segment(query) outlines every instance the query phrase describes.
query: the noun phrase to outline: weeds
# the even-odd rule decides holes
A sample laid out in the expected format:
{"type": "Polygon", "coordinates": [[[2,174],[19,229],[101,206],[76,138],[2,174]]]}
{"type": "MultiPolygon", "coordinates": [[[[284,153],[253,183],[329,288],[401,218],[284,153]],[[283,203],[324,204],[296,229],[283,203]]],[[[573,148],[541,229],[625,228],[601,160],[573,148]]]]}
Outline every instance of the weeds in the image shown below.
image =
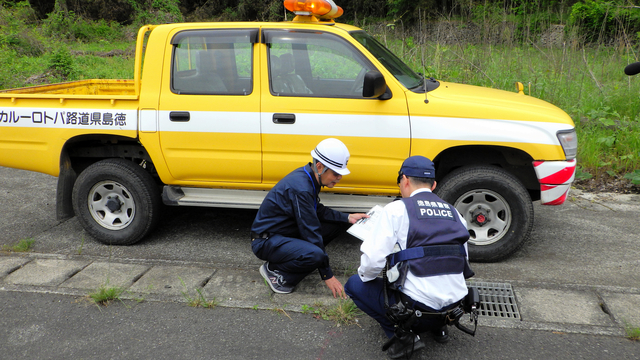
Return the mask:
{"type": "Polygon", "coordinates": [[[417,44],[414,39],[424,39],[424,34],[399,30],[393,31],[373,26],[369,30],[385,41],[388,46],[414,69],[442,81],[462,83],[513,91],[513,85],[517,80],[525,84],[525,94],[547,101],[566,111],[574,119],[579,142],[577,158],[583,172],[598,176],[606,172],[637,178],[632,172],[640,167],[640,75],[635,78],[624,75],[623,70],[626,64],[637,60],[630,56],[626,47],[599,46],[595,47],[573,46],[567,43],[561,47],[544,47],[533,41],[519,45],[460,43],[452,44],[435,40],[426,40],[417,44]]]}
{"type": "Polygon", "coordinates": [[[53,72],[54,75],[60,77],[65,80],[73,76],[75,72],[75,59],[74,59],[66,46],[61,46],[50,55],[49,64],[49,70],[53,72]]]}
{"type": "Polygon", "coordinates": [[[302,305],[301,310],[302,313],[304,314],[315,313],[315,308],[305,304],[306,305],[302,305]]]}
{"type": "Polygon", "coordinates": [[[78,249],[77,250],[78,255],[81,255],[83,250],[83,245],[84,247],[85,240],[84,236],[82,236],[81,241],[81,243],[78,249]]]}
{"type": "Polygon", "coordinates": [[[284,308],[286,305],[281,308],[273,308],[272,311],[276,312],[276,313],[285,315],[287,317],[292,320],[292,319],[289,315],[285,310],[284,308]]]}
{"type": "Polygon", "coordinates": [[[125,290],[124,288],[115,286],[110,288],[108,285],[103,285],[94,292],[89,294],[89,296],[93,302],[99,305],[107,306],[111,301],[118,300],[123,301],[120,297],[125,290]]]}
{"type": "Polygon", "coordinates": [[[187,302],[188,306],[193,307],[200,307],[207,308],[211,309],[216,307],[219,303],[214,296],[213,300],[208,300],[204,294],[202,289],[198,288],[194,289],[196,293],[195,297],[191,297],[188,290],[186,285],[183,280],[179,278],[182,284],[186,291],[181,291],[183,296],[187,302]]]}
{"type": "Polygon", "coordinates": [[[263,282],[265,286],[266,287],[268,288],[271,293],[271,288],[269,284],[266,279],[263,278],[263,282]]]}
{"type": "Polygon", "coordinates": [[[349,299],[345,300],[339,300],[338,303],[332,306],[328,306],[317,303],[313,306],[303,305],[301,309],[303,314],[312,314],[314,318],[335,322],[338,326],[343,325],[351,325],[353,324],[358,325],[357,321],[357,317],[363,315],[363,311],[359,310],[353,301],[349,299]]]}
{"type": "Polygon", "coordinates": [[[640,341],[640,327],[636,327],[632,326],[627,323],[625,323],[625,330],[627,335],[626,337],[631,340],[634,341],[640,341]]]}
{"type": "Polygon", "coordinates": [[[636,169],[634,172],[625,174],[624,178],[631,180],[632,183],[636,185],[640,185],[640,169],[636,169]]]}
{"type": "Polygon", "coordinates": [[[344,272],[344,276],[347,277],[347,278],[352,276],[353,275],[357,274],[357,269],[358,271],[359,264],[353,265],[355,264],[349,264],[345,270],[344,272]]]}
{"type": "Polygon", "coordinates": [[[202,289],[197,288],[196,290],[195,288],[196,294],[195,298],[191,298],[187,292],[181,292],[187,301],[188,306],[195,307],[211,308],[215,308],[219,303],[215,298],[215,297],[211,300],[207,300],[203,293],[202,289]]]}
{"type": "Polygon", "coordinates": [[[581,166],[576,166],[575,180],[585,180],[593,178],[593,175],[590,173],[583,170],[581,166]]]}
{"type": "Polygon", "coordinates": [[[5,251],[20,252],[26,252],[31,251],[34,243],[35,243],[35,239],[31,238],[27,239],[23,239],[21,240],[17,243],[13,245],[4,245],[3,248],[5,251]]]}

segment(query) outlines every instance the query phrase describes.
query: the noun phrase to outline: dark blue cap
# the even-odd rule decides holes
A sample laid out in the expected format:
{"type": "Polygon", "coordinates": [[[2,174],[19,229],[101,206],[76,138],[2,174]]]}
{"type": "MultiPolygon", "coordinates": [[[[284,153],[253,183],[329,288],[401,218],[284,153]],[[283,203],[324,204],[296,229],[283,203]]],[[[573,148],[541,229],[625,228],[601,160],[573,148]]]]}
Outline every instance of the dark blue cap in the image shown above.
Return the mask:
{"type": "Polygon", "coordinates": [[[435,178],[435,168],[433,162],[429,159],[423,156],[411,156],[404,161],[400,169],[400,173],[410,177],[435,178]]]}

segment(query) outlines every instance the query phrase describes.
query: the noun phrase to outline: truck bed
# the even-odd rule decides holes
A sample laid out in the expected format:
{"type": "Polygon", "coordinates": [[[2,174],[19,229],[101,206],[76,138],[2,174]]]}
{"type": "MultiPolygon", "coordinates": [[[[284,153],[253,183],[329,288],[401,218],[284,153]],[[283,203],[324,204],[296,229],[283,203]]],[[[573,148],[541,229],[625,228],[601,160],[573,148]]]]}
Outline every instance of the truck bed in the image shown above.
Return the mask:
{"type": "Polygon", "coordinates": [[[46,173],[57,177],[60,169],[60,156],[67,141],[75,137],[97,134],[104,136],[118,136],[133,139],[137,138],[137,125],[138,99],[134,80],[84,80],[4,90],[0,91],[0,122],[2,126],[0,133],[0,151],[5,155],[0,157],[0,166],[5,166],[46,173]]]}
{"type": "Polygon", "coordinates": [[[76,81],[42,85],[27,87],[4,90],[0,90],[0,95],[5,94],[14,94],[18,95],[31,94],[44,94],[67,95],[101,95],[106,96],[113,95],[117,96],[124,95],[135,95],[135,85],[134,80],[122,79],[90,79],[76,81]]]}

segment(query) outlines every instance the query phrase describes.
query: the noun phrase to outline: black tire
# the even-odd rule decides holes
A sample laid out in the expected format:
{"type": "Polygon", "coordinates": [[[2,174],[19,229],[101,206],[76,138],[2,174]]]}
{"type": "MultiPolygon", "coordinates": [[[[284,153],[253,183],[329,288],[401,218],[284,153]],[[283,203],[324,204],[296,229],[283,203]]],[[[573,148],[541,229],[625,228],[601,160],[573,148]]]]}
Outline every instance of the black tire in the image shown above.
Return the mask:
{"type": "Polygon", "coordinates": [[[482,262],[494,262],[507,258],[524,245],[532,230],[534,217],[533,206],[530,196],[523,184],[515,177],[501,168],[489,166],[477,166],[457,169],[443,178],[436,188],[435,193],[444,200],[454,205],[467,222],[470,234],[469,244],[469,257],[471,261],[482,262]]]}
{"type": "Polygon", "coordinates": [[[106,159],[93,164],[84,170],[78,177],[73,188],[72,197],[74,211],[85,230],[93,237],[105,244],[114,245],[130,245],[140,240],[157,225],[160,215],[161,200],[159,190],[150,174],[145,171],[142,167],[124,159],[106,159]]]}

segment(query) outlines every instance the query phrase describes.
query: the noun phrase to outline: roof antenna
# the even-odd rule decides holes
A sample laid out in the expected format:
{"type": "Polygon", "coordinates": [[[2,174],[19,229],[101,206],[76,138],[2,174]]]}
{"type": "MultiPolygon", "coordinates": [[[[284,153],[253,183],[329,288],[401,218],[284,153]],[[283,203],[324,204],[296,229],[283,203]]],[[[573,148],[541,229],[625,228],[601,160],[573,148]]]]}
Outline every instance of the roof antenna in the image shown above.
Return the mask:
{"type": "Polygon", "coordinates": [[[423,68],[423,73],[421,74],[423,77],[423,81],[425,97],[424,103],[426,104],[430,103],[429,102],[427,94],[428,93],[427,88],[426,74],[426,69],[424,61],[424,53],[421,60],[423,68]]]}
{"type": "Polygon", "coordinates": [[[430,103],[429,102],[427,94],[428,94],[427,88],[426,75],[423,74],[424,90],[425,94],[425,98],[424,103],[426,104],[430,103]]]}

